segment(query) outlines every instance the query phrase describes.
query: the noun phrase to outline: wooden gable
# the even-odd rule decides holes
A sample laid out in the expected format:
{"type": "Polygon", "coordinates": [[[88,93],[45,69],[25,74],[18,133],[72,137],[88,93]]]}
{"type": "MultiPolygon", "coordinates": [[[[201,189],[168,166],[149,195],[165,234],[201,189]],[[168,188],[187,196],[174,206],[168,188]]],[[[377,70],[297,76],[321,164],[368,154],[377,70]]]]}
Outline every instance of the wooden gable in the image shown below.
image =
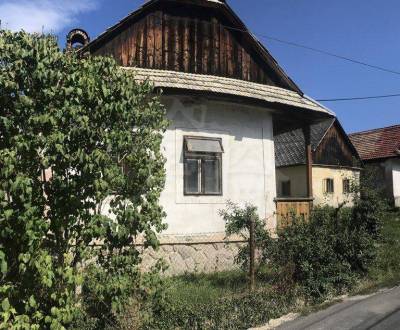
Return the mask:
{"type": "Polygon", "coordinates": [[[358,154],[347,135],[336,119],[332,126],[327,131],[313,154],[313,160],[314,164],[331,165],[349,167],[361,167],[361,162],[358,154]]]}
{"type": "Polygon", "coordinates": [[[134,66],[143,68],[178,71],[189,73],[213,75],[232,78],[280,87],[301,93],[300,89],[291,81],[264,47],[248,32],[246,27],[226,4],[213,1],[201,0],[153,0],[148,3],[89,44],[85,49],[94,55],[113,56],[121,66],[134,66]]]}

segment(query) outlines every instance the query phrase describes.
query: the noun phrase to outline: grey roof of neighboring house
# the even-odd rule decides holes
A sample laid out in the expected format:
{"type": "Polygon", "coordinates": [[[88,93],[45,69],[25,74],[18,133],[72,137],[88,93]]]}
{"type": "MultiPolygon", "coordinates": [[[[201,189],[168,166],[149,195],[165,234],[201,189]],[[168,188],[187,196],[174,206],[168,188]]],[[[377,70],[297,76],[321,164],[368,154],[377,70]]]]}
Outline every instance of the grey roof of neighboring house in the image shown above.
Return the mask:
{"type": "Polygon", "coordinates": [[[239,96],[273,103],[277,103],[319,112],[329,115],[334,116],[334,113],[309,97],[300,95],[299,93],[282,88],[230,78],[209,75],[188,73],[172,71],[148,69],[134,67],[130,68],[124,67],[124,69],[133,71],[135,79],[139,81],[143,81],[148,80],[153,83],[155,87],[184,89],[185,90],[202,91],[222,94],[239,96]]]}
{"type": "MultiPolygon", "coordinates": [[[[294,165],[306,163],[305,142],[305,138],[302,129],[294,130],[279,134],[274,137],[275,143],[275,158],[277,167],[294,165]]],[[[321,142],[329,128],[333,125],[336,119],[332,118],[310,126],[310,130],[312,151],[313,150],[314,152],[321,142]]]]}

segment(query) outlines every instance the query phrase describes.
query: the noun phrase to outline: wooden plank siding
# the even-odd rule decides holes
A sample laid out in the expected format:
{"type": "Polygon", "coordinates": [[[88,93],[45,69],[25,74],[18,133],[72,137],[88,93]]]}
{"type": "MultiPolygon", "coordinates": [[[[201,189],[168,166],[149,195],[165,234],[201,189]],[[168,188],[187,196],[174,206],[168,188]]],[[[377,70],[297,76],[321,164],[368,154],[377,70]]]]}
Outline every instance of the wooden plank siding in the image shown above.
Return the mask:
{"type": "Polygon", "coordinates": [[[215,75],[282,87],[282,80],[244,39],[243,33],[225,27],[228,23],[215,12],[210,9],[205,9],[200,13],[189,10],[185,11],[180,8],[167,8],[162,7],[138,17],[116,34],[111,35],[91,49],[92,55],[113,56],[121,66],[135,66],[143,68],[170,70],[191,73],[215,75]]]}
{"type": "Polygon", "coordinates": [[[277,226],[279,228],[283,228],[291,224],[291,222],[293,219],[293,215],[297,216],[300,220],[306,221],[309,219],[313,205],[312,200],[307,200],[301,199],[292,198],[294,199],[275,199],[276,204],[277,226]]]}
{"type": "Polygon", "coordinates": [[[348,140],[336,123],[329,128],[320,144],[313,154],[313,163],[315,164],[335,166],[341,166],[348,167],[361,166],[357,161],[356,156],[357,156],[351,148],[348,140]]]}

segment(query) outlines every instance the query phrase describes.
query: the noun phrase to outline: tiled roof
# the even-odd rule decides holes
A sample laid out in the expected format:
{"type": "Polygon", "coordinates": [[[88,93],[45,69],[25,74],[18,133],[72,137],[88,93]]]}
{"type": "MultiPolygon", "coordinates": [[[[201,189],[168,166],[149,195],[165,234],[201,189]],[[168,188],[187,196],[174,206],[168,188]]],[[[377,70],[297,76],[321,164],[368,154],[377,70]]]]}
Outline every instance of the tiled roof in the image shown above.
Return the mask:
{"type": "Polygon", "coordinates": [[[204,91],[221,94],[240,96],[269,102],[282,104],[319,112],[331,115],[335,115],[331,111],[312,99],[295,92],[278,87],[260,84],[236,79],[207,75],[194,74],[174,71],[146,69],[140,68],[130,68],[124,67],[124,69],[134,71],[135,77],[138,81],[143,81],[147,79],[153,83],[155,87],[168,88],[174,88],[186,90],[204,91]]]}
{"type": "Polygon", "coordinates": [[[400,157],[400,125],[396,125],[394,126],[388,127],[355,133],[349,135],[352,142],[356,148],[362,160],[367,160],[387,158],[396,157],[396,156],[400,157]]]}
{"type": "MultiPolygon", "coordinates": [[[[306,164],[305,143],[305,138],[302,129],[294,130],[279,134],[274,137],[275,143],[275,151],[276,167],[302,164],[306,164]]],[[[332,118],[310,126],[310,131],[312,151],[315,151],[324,137],[329,128],[331,127],[336,119],[332,118]]]]}

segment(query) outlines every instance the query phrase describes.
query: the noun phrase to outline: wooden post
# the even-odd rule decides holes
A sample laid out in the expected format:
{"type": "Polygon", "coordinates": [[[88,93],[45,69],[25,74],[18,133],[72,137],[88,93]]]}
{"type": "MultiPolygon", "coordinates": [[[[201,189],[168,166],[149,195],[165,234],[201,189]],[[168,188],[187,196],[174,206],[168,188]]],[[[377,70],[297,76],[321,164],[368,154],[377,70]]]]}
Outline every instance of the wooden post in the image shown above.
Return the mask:
{"type": "Polygon", "coordinates": [[[303,131],[305,139],[305,143],[306,165],[306,170],[307,192],[307,197],[312,198],[313,196],[313,192],[312,171],[312,166],[313,162],[312,157],[312,151],[311,140],[310,125],[303,127],[303,131]]]}
{"type": "Polygon", "coordinates": [[[250,286],[250,291],[254,291],[255,285],[255,227],[254,220],[252,217],[250,220],[250,228],[249,233],[250,231],[249,244],[249,250],[250,258],[249,268],[250,286]]]}

